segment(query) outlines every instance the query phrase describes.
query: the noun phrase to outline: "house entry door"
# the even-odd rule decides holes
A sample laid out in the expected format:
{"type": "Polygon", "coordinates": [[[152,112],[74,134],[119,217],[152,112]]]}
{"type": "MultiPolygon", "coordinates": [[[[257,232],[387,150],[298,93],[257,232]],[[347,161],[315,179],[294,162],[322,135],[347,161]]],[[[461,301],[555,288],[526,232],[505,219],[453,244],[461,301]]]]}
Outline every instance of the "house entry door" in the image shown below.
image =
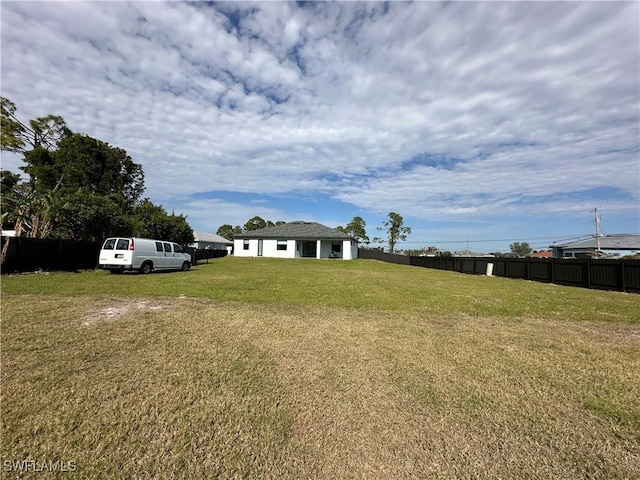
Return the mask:
{"type": "Polygon", "coordinates": [[[317,245],[316,241],[303,241],[302,246],[302,257],[309,257],[316,258],[317,254],[317,245]]]}

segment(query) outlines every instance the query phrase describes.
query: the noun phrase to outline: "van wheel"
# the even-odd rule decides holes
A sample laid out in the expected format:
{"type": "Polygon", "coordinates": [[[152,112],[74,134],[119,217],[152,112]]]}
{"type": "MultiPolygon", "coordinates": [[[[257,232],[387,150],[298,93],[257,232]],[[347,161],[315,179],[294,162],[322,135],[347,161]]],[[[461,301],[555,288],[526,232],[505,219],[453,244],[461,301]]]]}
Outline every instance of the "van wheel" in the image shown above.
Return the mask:
{"type": "Polygon", "coordinates": [[[186,261],[182,263],[182,270],[184,271],[188,271],[190,268],[190,262],[186,261]]]}
{"type": "Polygon", "coordinates": [[[145,274],[149,274],[152,270],[153,266],[152,263],[147,261],[142,264],[140,268],[140,273],[145,274]]]}

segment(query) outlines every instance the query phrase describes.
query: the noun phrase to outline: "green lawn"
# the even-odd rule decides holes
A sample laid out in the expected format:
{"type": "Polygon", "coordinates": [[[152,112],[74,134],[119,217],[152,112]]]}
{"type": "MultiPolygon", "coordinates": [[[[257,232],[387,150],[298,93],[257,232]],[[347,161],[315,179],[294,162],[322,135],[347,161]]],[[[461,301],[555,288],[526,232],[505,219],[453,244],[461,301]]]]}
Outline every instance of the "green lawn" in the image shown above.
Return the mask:
{"type": "MultiPolygon", "coordinates": [[[[640,295],[589,290],[498,278],[481,277],[372,261],[244,259],[230,257],[195,266],[190,272],[112,275],[105,272],[59,273],[1,276],[1,454],[3,478],[19,477],[12,464],[23,460],[73,462],[75,470],[60,475],[65,478],[523,478],[640,478],[640,295]]],[[[50,478],[32,469],[18,478],[50,478]]]]}

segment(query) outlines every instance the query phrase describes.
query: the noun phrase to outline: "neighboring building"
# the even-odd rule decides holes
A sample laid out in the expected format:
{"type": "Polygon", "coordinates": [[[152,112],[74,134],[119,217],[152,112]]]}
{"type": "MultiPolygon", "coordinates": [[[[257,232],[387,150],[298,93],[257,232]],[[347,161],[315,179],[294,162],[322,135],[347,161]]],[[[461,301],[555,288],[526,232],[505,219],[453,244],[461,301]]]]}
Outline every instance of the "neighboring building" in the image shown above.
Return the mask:
{"type": "Polygon", "coordinates": [[[216,234],[200,232],[194,231],[194,242],[188,246],[199,249],[222,250],[226,250],[230,253],[234,243],[216,234]]]}
{"type": "Polygon", "coordinates": [[[553,256],[551,250],[544,250],[546,251],[541,251],[535,252],[530,255],[530,257],[535,258],[550,258],[553,256]]]}
{"type": "MultiPolygon", "coordinates": [[[[634,252],[640,252],[640,235],[626,234],[614,234],[612,235],[603,235],[599,237],[599,244],[600,250],[606,253],[614,253],[627,252],[631,254],[634,252]]],[[[553,252],[553,258],[582,257],[591,257],[598,247],[598,239],[594,236],[587,239],[568,243],[553,245],[550,246],[553,252]]]]}
{"type": "Polygon", "coordinates": [[[457,251],[453,252],[452,256],[455,257],[494,257],[493,255],[489,254],[480,253],[464,249],[466,250],[457,251]]]}
{"type": "Polygon", "coordinates": [[[314,222],[296,221],[243,233],[234,236],[234,256],[289,258],[338,258],[347,260],[358,258],[358,248],[356,240],[344,233],[314,222]]]}

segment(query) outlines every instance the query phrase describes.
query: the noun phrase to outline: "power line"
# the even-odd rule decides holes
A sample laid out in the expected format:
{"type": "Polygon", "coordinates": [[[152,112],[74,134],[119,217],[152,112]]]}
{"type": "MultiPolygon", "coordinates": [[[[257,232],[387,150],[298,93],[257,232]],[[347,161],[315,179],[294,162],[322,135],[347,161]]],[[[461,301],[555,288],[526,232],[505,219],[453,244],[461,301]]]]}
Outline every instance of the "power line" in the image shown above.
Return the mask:
{"type": "Polygon", "coordinates": [[[502,242],[527,241],[530,240],[544,240],[553,243],[570,240],[586,238],[589,238],[593,236],[592,234],[585,234],[581,235],[565,236],[558,238],[557,236],[551,237],[547,236],[543,237],[534,237],[520,238],[500,239],[464,240],[434,240],[412,241],[398,241],[397,244],[437,244],[441,243],[445,244],[454,243],[479,243],[502,242]]]}

